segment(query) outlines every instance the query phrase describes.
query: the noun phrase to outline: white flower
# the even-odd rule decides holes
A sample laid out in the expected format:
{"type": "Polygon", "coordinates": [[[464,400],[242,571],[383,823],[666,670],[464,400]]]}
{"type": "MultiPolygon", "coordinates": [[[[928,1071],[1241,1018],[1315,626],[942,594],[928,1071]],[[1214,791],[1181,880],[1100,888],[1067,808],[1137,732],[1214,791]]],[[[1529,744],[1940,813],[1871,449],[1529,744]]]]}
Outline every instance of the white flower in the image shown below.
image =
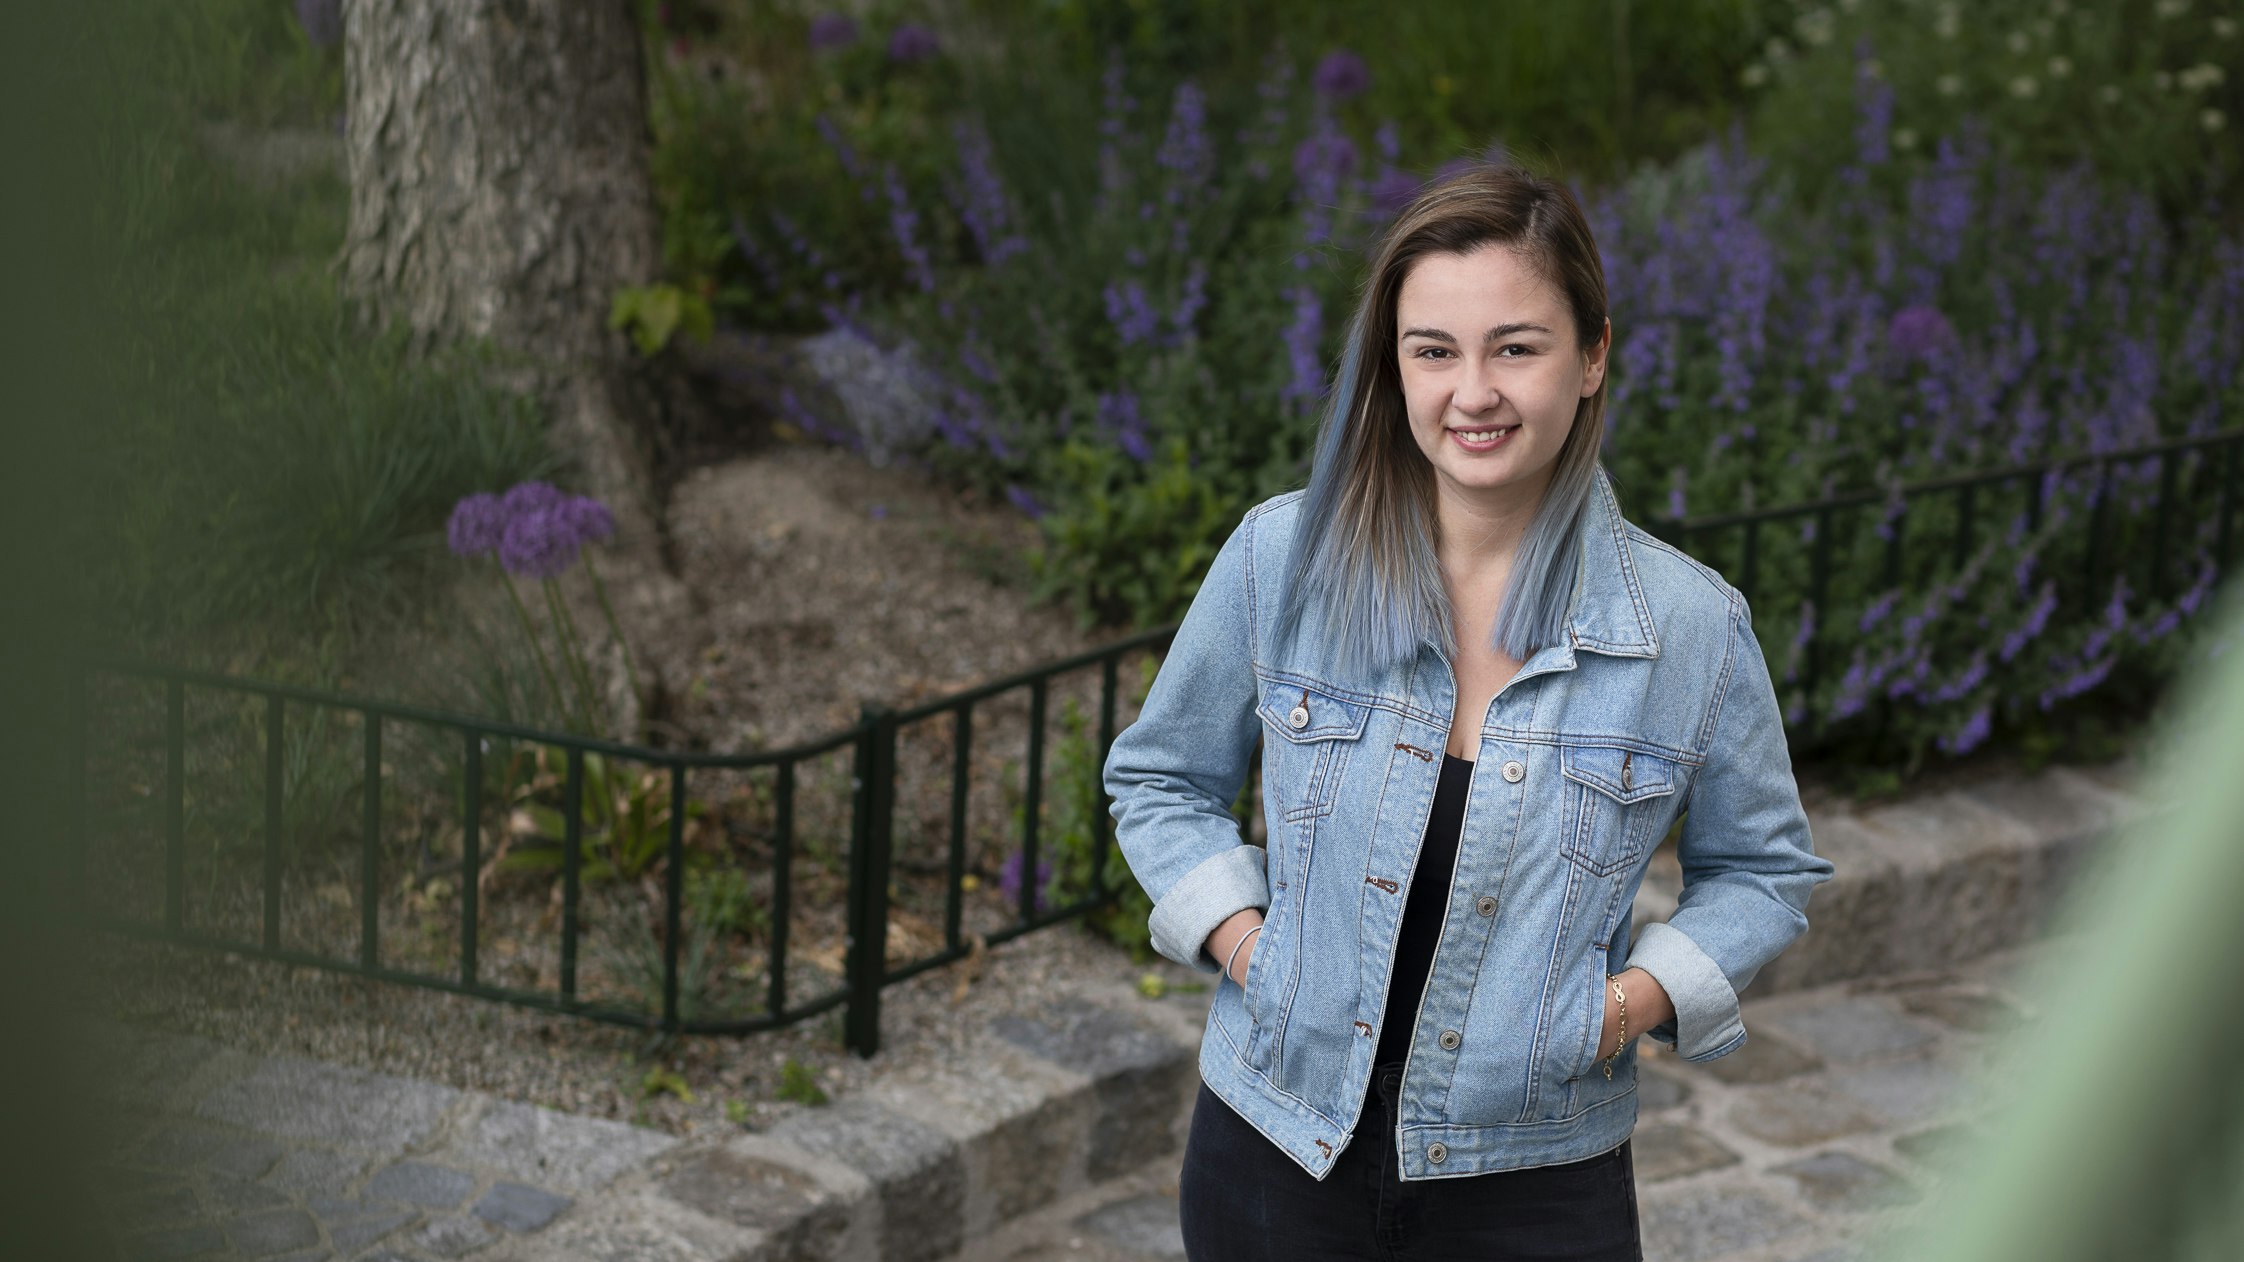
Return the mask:
{"type": "Polygon", "coordinates": [[[2230,39],[2236,35],[2238,28],[2237,20],[2226,17],[2217,17],[2211,20],[2210,26],[2212,33],[2217,37],[2223,39],[2230,39]]]}
{"type": "Polygon", "coordinates": [[[1935,15],[1934,30],[1937,36],[1945,40],[1953,40],[1960,33],[1960,13],[1957,6],[1951,3],[1940,5],[1935,15]]]}
{"type": "Polygon", "coordinates": [[[2106,84],[2099,90],[2098,97],[2106,105],[2116,104],[2121,99],[2122,93],[2120,88],[2114,84],[2106,84]]]}
{"type": "Polygon", "coordinates": [[[2038,90],[2038,82],[2031,75],[2021,75],[2012,79],[2008,85],[2010,93],[2015,97],[2025,99],[2035,96],[2038,90]]]}
{"type": "Polygon", "coordinates": [[[2224,81],[2225,76],[2221,66],[2208,62],[2184,70],[2178,77],[2178,82],[2185,88],[2192,91],[2199,91],[2218,86],[2224,81]]]}
{"type": "Polygon", "coordinates": [[[2209,133],[2221,131],[2225,126],[2226,120],[2224,112],[2217,108],[2208,107],[2202,110],[2199,115],[2199,121],[2202,128],[2209,133]]]}
{"type": "Polygon", "coordinates": [[[2174,85],[2174,76],[2168,71],[2160,70],[2153,75],[2154,86],[2161,91],[2170,90],[2174,85]]]}
{"type": "Polygon", "coordinates": [[[2063,79],[2069,77],[2073,67],[2069,59],[2062,55],[2055,55],[2050,58],[2047,64],[2048,75],[2053,79],[2063,79]]]}
{"type": "Polygon", "coordinates": [[[2177,17],[2187,12],[2190,6],[2189,0],[2157,0],[2155,11],[2158,17],[2165,19],[2177,17]]]}
{"type": "Polygon", "coordinates": [[[1917,146],[1918,137],[1913,129],[1905,127],[1895,128],[1891,135],[1891,144],[1895,149],[1905,151],[1913,150],[1917,146]]]}
{"type": "Polygon", "coordinates": [[[2070,7],[2067,0],[2052,0],[2048,10],[2053,16],[2062,17],[2068,12],[2070,7]]]}
{"type": "Polygon", "coordinates": [[[2023,54],[2028,51],[2031,44],[2031,38],[2025,31],[2019,30],[2011,33],[2007,38],[2007,44],[2011,52],[2015,54],[2023,54]]]}
{"type": "Polygon", "coordinates": [[[1850,13],[1856,12],[1860,5],[1860,0],[1838,0],[1838,6],[1841,11],[1850,13]]]}
{"type": "Polygon", "coordinates": [[[2052,38],[2055,30],[2055,22],[2047,17],[2034,20],[2033,28],[2037,36],[2045,40],[2052,38]]]}
{"type": "Polygon", "coordinates": [[[1817,9],[1804,12],[1795,20],[1794,29],[1805,44],[1819,46],[1827,42],[1835,31],[1836,17],[1828,10],[1817,9]]]}
{"type": "Polygon", "coordinates": [[[1944,96],[1952,97],[1960,94],[1963,88],[1963,81],[1960,75],[1953,73],[1948,73],[1940,76],[1936,82],[1936,88],[1939,93],[1944,96]]]}
{"type": "Polygon", "coordinates": [[[1750,88],[1759,87],[1767,81],[1769,74],[1767,67],[1757,62],[1746,66],[1740,73],[1740,81],[1743,86],[1750,88]]]}
{"type": "Polygon", "coordinates": [[[1768,60],[1774,62],[1782,62],[1790,56],[1792,51],[1791,46],[1782,37],[1778,36],[1769,38],[1765,48],[1765,54],[1768,60]]]}

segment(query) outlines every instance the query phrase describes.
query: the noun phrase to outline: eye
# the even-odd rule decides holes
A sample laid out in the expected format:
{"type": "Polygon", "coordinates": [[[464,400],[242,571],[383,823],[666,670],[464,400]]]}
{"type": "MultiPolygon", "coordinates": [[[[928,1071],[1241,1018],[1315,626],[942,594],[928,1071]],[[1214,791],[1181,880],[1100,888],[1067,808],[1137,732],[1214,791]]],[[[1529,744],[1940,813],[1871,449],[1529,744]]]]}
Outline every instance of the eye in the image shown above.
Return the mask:
{"type": "Polygon", "coordinates": [[[1413,353],[1418,357],[1423,358],[1437,354],[1446,356],[1451,354],[1448,348],[1439,346],[1426,346],[1413,353]]]}
{"type": "Polygon", "coordinates": [[[1534,353],[1533,349],[1523,344],[1511,343],[1499,348],[1497,353],[1498,357],[1520,358],[1525,357],[1534,353]],[[1521,353],[1515,356],[1506,354],[1506,352],[1517,350],[1521,353]]]}

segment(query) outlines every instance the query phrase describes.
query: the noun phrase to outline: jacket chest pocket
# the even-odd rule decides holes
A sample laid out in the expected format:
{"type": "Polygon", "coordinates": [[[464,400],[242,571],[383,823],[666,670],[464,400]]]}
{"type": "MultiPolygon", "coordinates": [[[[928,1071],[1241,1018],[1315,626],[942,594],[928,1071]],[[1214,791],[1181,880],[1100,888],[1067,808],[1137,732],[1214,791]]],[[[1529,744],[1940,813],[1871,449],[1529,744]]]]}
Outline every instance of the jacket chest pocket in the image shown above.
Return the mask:
{"type": "Polygon", "coordinates": [[[1561,773],[1567,782],[1568,806],[1564,852],[1568,859],[1593,876],[1607,876],[1637,861],[1671,821],[1677,793],[1684,781],[1684,768],[1674,760],[1636,750],[1594,745],[1561,746],[1561,773]]]}
{"type": "Polygon", "coordinates": [[[1265,727],[1263,793],[1283,821],[1293,822],[1331,813],[1338,796],[1338,786],[1349,755],[1364,734],[1370,706],[1333,695],[1317,688],[1283,680],[1264,680],[1258,711],[1265,727]]]}

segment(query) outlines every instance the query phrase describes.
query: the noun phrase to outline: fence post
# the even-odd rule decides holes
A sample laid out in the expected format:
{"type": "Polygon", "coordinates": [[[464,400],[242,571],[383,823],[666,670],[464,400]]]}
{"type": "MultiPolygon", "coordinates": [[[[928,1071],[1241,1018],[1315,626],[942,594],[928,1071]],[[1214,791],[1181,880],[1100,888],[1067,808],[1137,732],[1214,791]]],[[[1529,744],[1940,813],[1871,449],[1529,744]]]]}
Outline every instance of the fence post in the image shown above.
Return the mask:
{"type": "Polygon", "coordinates": [[[869,702],[862,707],[853,780],[853,820],[849,888],[849,999],[845,1023],[845,1044],[859,1056],[869,1058],[879,1051],[880,996],[885,973],[885,948],[888,919],[888,885],[892,836],[893,778],[896,728],[888,708],[869,702]]]}

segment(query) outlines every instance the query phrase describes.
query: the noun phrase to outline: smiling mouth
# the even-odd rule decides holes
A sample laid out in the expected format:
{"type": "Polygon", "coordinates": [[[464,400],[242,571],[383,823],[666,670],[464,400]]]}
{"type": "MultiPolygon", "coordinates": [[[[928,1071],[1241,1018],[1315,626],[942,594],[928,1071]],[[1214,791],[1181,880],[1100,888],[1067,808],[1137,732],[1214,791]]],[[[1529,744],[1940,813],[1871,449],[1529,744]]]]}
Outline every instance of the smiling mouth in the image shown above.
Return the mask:
{"type": "Polygon", "coordinates": [[[1508,426],[1453,427],[1449,431],[1461,445],[1470,450],[1486,450],[1500,445],[1521,426],[1516,424],[1508,426]]]}

